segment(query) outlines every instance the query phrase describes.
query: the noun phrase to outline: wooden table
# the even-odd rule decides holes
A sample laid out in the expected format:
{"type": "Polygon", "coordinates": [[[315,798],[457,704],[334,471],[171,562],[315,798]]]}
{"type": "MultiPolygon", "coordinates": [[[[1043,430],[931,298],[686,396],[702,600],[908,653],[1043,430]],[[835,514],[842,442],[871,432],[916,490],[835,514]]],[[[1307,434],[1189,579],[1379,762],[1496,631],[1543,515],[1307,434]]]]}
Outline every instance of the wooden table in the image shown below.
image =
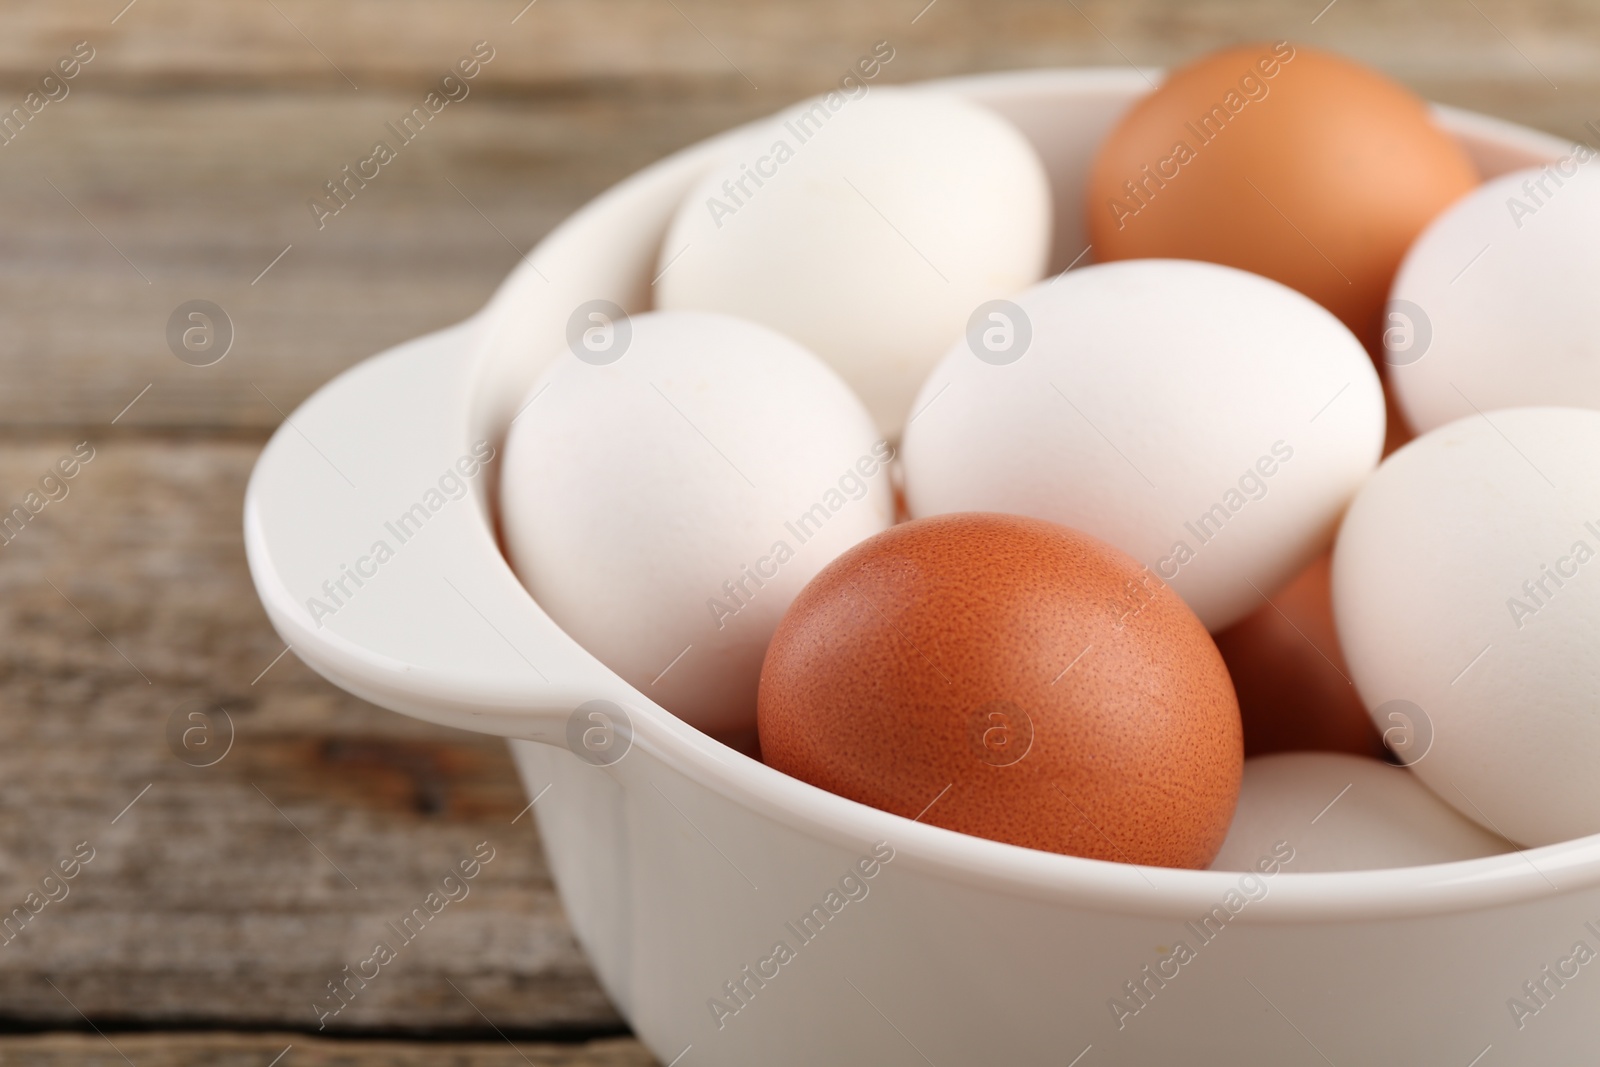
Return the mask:
{"type": "Polygon", "coordinates": [[[1431,96],[1576,136],[1600,111],[1600,10],[1576,0],[1380,2],[1313,3],[1004,0],[760,0],[345,0],[134,1],[55,0],[0,13],[0,104],[9,107],[81,39],[95,55],[0,155],[0,510],[20,501],[52,464],[86,440],[95,458],[0,553],[0,908],[14,908],[82,841],[95,858],[0,951],[0,1064],[267,1064],[292,1044],[282,1064],[649,1064],[598,987],[565,923],[505,748],[496,740],[429,727],[352,699],[285,654],[252,595],[239,538],[242,489],[264,439],[318,384],[367,355],[470,314],[543,232],[602,188],[670,150],[824,88],[879,39],[896,46],[886,81],[1025,66],[1167,64],[1232,40],[1288,36],[1372,61],[1431,96]],[[496,855],[472,890],[319,1035],[313,1000],[450,866],[487,840],[496,855]],[[470,89],[320,230],[307,203],[480,39],[495,52],[470,89]],[[204,368],[175,359],[166,330],[175,307],[199,298],[225,308],[236,336],[225,359],[204,368]],[[210,767],[179,759],[168,738],[191,710],[222,706],[232,722],[232,747],[210,767]]]}

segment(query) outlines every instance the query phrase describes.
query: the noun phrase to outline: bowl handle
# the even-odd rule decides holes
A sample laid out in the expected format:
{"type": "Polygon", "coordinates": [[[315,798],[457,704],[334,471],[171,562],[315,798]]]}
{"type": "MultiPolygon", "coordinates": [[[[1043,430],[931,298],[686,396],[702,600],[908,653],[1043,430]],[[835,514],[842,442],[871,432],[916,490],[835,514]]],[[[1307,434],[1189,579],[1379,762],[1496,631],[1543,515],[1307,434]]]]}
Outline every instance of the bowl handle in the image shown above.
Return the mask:
{"type": "Polygon", "coordinates": [[[275,629],[302,660],[335,684],[376,704],[433,722],[488,733],[565,745],[568,722],[575,709],[595,699],[637,706],[649,701],[609,671],[557,626],[522,588],[495,541],[490,503],[500,464],[496,442],[470,439],[467,365],[481,342],[482,317],[396,347],[350,369],[319,390],[282,423],[258,459],[247,490],[244,512],[245,548],[256,589],[275,629]]]}
{"type": "Polygon", "coordinates": [[[483,312],[461,324],[395,347],[340,374],[287,417],[256,462],[243,513],[247,554],[256,589],[276,630],[303,660],[336,685],[382,706],[445,725],[566,746],[569,723],[596,699],[640,710],[660,708],[606,668],[557,626],[522,588],[496,543],[492,503],[500,463],[494,454],[536,374],[562,348],[573,311],[591,299],[607,299],[632,312],[647,308],[663,233],[685,191],[737,130],[660,161],[620,183],[556,227],[512,272],[483,312]]]}

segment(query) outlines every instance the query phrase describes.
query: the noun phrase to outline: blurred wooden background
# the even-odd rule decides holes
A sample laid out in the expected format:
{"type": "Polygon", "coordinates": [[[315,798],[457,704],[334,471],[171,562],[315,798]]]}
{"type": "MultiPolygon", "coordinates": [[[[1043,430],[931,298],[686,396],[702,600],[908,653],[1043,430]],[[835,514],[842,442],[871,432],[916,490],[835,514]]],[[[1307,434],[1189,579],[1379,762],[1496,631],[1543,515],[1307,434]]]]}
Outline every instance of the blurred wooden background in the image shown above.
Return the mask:
{"type": "Polygon", "coordinates": [[[469,315],[547,229],[604,187],[677,147],[825,88],[879,39],[896,46],[884,81],[1039,65],[1169,65],[1237,39],[1286,37],[1369,61],[1429,96],[1576,137],[1600,112],[1600,5],[1582,0],[1171,0],[745,0],[447,0],[8,1],[0,9],[0,108],[10,109],[75,41],[89,40],[96,56],[0,155],[0,507],[9,509],[74,442],[91,440],[97,457],[0,556],[0,905],[8,912],[81,840],[97,858],[0,953],[0,1063],[265,1064],[291,1044],[283,1063],[649,1064],[597,987],[563,921],[508,757],[497,741],[425,727],[343,695],[281,651],[249,588],[238,531],[244,483],[265,436],[321,382],[372,352],[469,315]],[[442,873],[485,839],[498,851],[471,894],[348,1008],[320,1038],[312,1000],[442,873]],[[466,100],[451,105],[320,232],[305,204],[479,39],[496,51],[466,100]],[[221,304],[236,329],[232,351],[213,367],[188,366],[167,349],[166,320],[189,299],[221,304]],[[167,721],[190,700],[229,709],[235,745],[215,767],[189,767],[168,749],[167,721]]]}

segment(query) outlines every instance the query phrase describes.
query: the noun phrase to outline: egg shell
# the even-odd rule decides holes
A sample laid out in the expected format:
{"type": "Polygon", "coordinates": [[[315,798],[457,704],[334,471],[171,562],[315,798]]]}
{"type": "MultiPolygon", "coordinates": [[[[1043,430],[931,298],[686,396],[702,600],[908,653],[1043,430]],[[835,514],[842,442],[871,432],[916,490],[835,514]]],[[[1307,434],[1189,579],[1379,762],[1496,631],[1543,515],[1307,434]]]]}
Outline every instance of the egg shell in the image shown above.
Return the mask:
{"type": "Polygon", "coordinates": [[[1380,322],[1389,287],[1407,247],[1438,213],[1478,184],[1478,172],[1459,145],[1435,124],[1425,102],[1392,79],[1348,59],[1285,42],[1240,45],[1210,54],[1172,73],[1160,87],[1133,106],[1108,137],[1094,159],[1085,202],[1094,255],[1100,260],[1159,257],[1204,259],[1253,271],[1292,286],[1333,311],[1375,353],[1380,352],[1380,322]]]}
{"type": "Polygon", "coordinates": [[[1306,873],[1406,867],[1479,858],[1509,851],[1512,845],[1466,818],[1435,795],[1408,770],[1373,759],[1338,753],[1298,752],[1263,756],[1246,760],[1238,806],[1226,840],[1211,869],[1260,872],[1263,860],[1280,859],[1283,872],[1306,873]],[[1285,842],[1293,859],[1282,860],[1285,842]]]}
{"type": "Polygon", "coordinates": [[[724,163],[712,169],[685,198],[662,245],[657,307],[722,311],[762,322],[801,341],[837,369],[863,399],[886,437],[897,436],[919,384],[980,302],[1022,289],[1042,276],[1049,252],[1052,207],[1048,178],[1031,144],[1010,123],[979,105],[938,91],[863,87],[862,95],[830,94],[796,105],[732,146],[724,163]]]}
{"type": "Polygon", "coordinates": [[[924,385],[904,438],[902,457],[910,513],[915,517],[969,510],[1021,513],[1085,530],[1135,557],[1175,588],[1214,633],[1254,611],[1326,548],[1345,504],[1378,461],[1384,436],[1384,405],[1379,377],[1359,342],[1330,313],[1286,286],[1231,268],[1191,261],[1152,260],[1079,268],[1021,294],[1004,316],[1013,319],[1014,349],[987,353],[981,334],[956,343],[924,385]]]}
{"type": "Polygon", "coordinates": [[[535,382],[507,440],[501,490],[505,545],[514,569],[539,605],[581,645],[642,692],[692,725],[722,737],[753,730],[757,681],[767,642],[788,604],[810,578],[844,549],[890,524],[893,504],[887,465],[892,452],[844,381],[802,347],[770,329],[726,316],[698,313],[659,313],[634,316],[626,349],[616,362],[598,366],[566,352],[535,382]]]}
{"type": "Polygon", "coordinates": [[[1600,164],[1593,149],[1578,145],[1573,154],[1550,167],[1513,172],[1483,185],[1435,220],[1411,248],[1395,280],[1385,334],[1386,375],[1407,422],[1420,434],[1480,410],[1546,405],[1600,408],[1600,322],[1594,310],[1594,282],[1600,271],[1600,164]]]}
{"type": "Polygon", "coordinates": [[[1335,544],[1332,598],[1339,635],[1357,688],[1380,729],[1403,726],[1412,739],[1401,753],[1422,781],[1468,816],[1521,844],[1535,847],[1600,831],[1600,790],[1594,771],[1600,756],[1600,484],[1600,411],[1564,408],[1519,408],[1463,418],[1420,437],[1386,460],[1353,501],[1335,544]]]}
{"type": "Polygon", "coordinates": [[[1248,617],[1215,635],[1215,641],[1228,666],[1240,705],[1247,758],[1283,751],[1326,750],[1382,758],[1385,752],[1381,738],[1351,680],[1338,640],[1331,607],[1331,555],[1325,553],[1248,617]]]}
{"type": "Polygon", "coordinates": [[[1182,601],[1124,554],[1078,531],[1015,515],[965,514],[906,522],[851,549],[823,570],[798,597],[773,638],[761,676],[759,724],[763,757],[770,766],[843,796],[926,823],[1028,847],[1107,860],[1199,868],[1211,860],[1228,827],[1243,762],[1238,711],[1225,666],[1205,630],[1182,601]]]}

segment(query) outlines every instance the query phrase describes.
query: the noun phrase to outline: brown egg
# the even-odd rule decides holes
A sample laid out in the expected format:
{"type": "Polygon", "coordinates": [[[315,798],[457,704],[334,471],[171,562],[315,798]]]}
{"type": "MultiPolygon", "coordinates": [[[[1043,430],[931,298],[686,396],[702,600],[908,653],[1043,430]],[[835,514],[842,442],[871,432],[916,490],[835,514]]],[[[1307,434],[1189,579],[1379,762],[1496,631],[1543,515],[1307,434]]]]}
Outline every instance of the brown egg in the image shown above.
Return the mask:
{"type": "Polygon", "coordinates": [[[1453,139],[1434,124],[1424,101],[1399,84],[1348,59],[1283,42],[1245,45],[1219,51],[1173,73],[1162,86],[1134,106],[1113,130],[1094,160],[1086,200],[1090,238],[1098,261],[1152,257],[1208,260],[1258,273],[1297,289],[1335,313],[1373,352],[1381,354],[1382,308],[1404,252],[1429,221],[1480,181],[1474,165],[1453,139]]]}
{"type": "Polygon", "coordinates": [[[1331,606],[1330,555],[1325,554],[1257,611],[1214,637],[1230,671],[1240,706],[1246,758],[1282,751],[1328,750],[1383,758],[1385,751],[1379,734],[1354,688],[1337,639],[1331,606]]]}
{"type": "Polygon", "coordinates": [[[1012,515],[965,513],[914,520],[876,535],[837,558],[804,588],[779,625],[765,659],[759,686],[758,726],[767,764],[839,795],[931,824],[1028,847],[1107,860],[1177,867],[1205,867],[1218,851],[1229,826],[1243,773],[1239,711],[1226,668],[1205,628],[1181,599],[1129,556],[1086,534],[1051,523],[1012,515]]]}

